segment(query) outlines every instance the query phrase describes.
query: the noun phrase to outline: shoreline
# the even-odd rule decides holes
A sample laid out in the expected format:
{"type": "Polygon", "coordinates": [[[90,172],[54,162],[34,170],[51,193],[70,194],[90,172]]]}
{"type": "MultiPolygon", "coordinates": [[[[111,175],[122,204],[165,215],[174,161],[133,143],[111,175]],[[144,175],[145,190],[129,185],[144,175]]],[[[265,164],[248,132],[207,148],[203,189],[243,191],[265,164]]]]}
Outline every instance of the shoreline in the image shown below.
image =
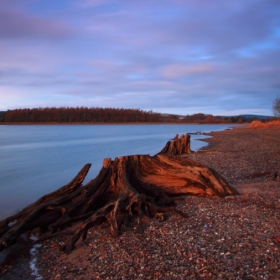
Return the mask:
{"type": "MultiPolygon", "coordinates": [[[[278,279],[280,275],[280,242],[277,241],[280,236],[280,185],[279,176],[275,182],[272,177],[276,170],[280,171],[280,126],[267,129],[254,130],[244,126],[239,126],[232,129],[208,133],[211,138],[199,139],[209,143],[197,152],[185,156],[213,168],[225,177],[227,181],[240,191],[241,195],[228,197],[224,199],[209,197],[189,197],[177,203],[177,208],[189,214],[189,218],[185,220],[171,214],[165,222],[144,218],[144,235],[137,234],[127,227],[116,240],[110,236],[108,229],[98,229],[92,228],[88,236],[89,246],[79,241],[76,248],[70,255],[66,255],[59,251],[59,243],[63,241],[68,237],[60,237],[44,241],[37,253],[39,273],[46,279],[111,279],[119,279],[123,277],[134,279],[141,277],[147,279],[216,279],[220,278],[239,279],[278,279]]],[[[17,270],[11,262],[8,266],[3,265],[7,272],[2,279],[17,279],[8,277],[13,270],[17,270]]],[[[27,279],[35,279],[31,275],[27,279]]]]}

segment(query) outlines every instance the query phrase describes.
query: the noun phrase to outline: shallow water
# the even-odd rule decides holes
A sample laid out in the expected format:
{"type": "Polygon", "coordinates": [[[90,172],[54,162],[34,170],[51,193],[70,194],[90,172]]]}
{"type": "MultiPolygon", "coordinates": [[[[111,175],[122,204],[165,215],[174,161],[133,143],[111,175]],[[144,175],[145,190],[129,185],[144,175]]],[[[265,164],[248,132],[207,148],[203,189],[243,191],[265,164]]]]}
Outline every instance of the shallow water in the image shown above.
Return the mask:
{"type": "MultiPolygon", "coordinates": [[[[32,272],[31,275],[33,275],[35,278],[35,280],[43,280],[43,278],[39,273],[37,266],[37,259],[36,255],[37,253],[37,249],[43,245],[36,243],[35,243],[31,249],[30,250],[31,259],[30,262],[30,268],[32,272]]],[[[37,236],[31,235],[30,239],[34,242],[35,242],[39,239],[36,237],[37,236]]]]}
{"type": "MultiPolygon", "coordinates": [[[[125,155],[138,154],[147,154],[154,155],[162,149],[168,140],[172,139],[177,134],[183,134],[193,132],[208,132],[227,129],[231,125],[0,125],[0,220],[14,214],[43,195],[57,189],[71,181],[73,178],[86,163],[93,164],[84,183],[96,177],[101,168],[104,158],[113,158],[125,155]]],[[[199,135],[191,135],[191,149],[196,150],[207,144],[203,142],[194,140],[205,136],[199,135]]]]}

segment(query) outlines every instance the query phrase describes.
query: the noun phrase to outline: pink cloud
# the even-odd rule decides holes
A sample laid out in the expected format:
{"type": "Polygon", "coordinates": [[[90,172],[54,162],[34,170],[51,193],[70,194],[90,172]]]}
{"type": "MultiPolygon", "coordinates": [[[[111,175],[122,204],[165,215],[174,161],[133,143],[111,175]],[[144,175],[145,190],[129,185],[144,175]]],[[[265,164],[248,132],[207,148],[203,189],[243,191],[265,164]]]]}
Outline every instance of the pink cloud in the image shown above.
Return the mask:
{"type": "Polygon", "coordinates": [[[93,61],[89,64],[95,68],[104,70],[109,70],[115,67],[116,65],[116,63],[110,60],[95,60],[93,61]]]}
{"type": "Polygon", "coordinates": [[[205,64],[195,65],[174,64],[173,64],[162,67],[160,70],[160,73],[163,77],[168,78],[178,78],[195,74],[204,73],[206,73],[212,71],[213,67],[210,65],[205,64]]]}

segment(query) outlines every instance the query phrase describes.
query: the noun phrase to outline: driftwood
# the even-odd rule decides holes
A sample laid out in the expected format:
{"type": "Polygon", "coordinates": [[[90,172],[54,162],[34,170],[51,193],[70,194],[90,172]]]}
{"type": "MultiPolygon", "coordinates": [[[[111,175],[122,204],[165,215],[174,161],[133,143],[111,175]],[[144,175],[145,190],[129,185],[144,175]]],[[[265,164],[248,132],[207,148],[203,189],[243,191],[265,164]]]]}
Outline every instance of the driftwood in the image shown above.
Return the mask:
{"type": "Polygon", "coordinates": [[[148,155],[139,155],[119,157],[114,160],[104,158],[103,167],[97,177],[82,187],[82,183],[90,167],[90,164],[85,165],[75,178],[68,184],[56,191],[44,196],[15,215],[7,218],[0,222],[0,251],[14,243],[21,234],[27,231],[39,228],[42,234],[42,238],[48,238],[60,234],[70,234],[66,230],[73,223],[81,221],[80,225],[63,247],[66,253],[70,253],[79,239],[86,241],[88,228],[105,223],[110,226],[111,234],[115,237],[119,235],[121,226],[136,223],[137,232],[143,232],[142,221],[143,215],[153,218],[157,217],[161,219],[165,219],[165,213],[171,212],[187,217],[185,213],[171,207],[176,199],[188,194],[215,196],[222,197],[239,193],[229,185],[223,177],[213,170],[186,158],[177,156],[159,154],[152,157],[148,155]]]}

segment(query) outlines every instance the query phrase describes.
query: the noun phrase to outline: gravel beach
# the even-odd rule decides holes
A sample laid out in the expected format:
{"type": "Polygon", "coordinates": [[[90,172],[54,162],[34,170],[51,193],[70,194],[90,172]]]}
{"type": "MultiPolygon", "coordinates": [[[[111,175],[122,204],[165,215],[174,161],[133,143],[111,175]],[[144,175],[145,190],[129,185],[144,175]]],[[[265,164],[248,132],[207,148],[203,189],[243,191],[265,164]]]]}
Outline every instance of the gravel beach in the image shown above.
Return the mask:
{"type": "MultiPolygon", "coordinates": [[[[144,234],[137,234],[132,227],[122,228],[122,234],[117,238],[110,237],[108,228],[99,229],[93,227],[88,233],[88,246],[80,241],[76,243],[76,248],[69,256],[59,251],[59,244],[65,241],[68,237],[59,237],[44,241],[42,245],[37,251],[37,261],[38,273],[45,279],[184,279],[280,279],[280,134],[280,127],[275,127],[256,130],[243,126],[229,130],[210,133],[211,138],[204,139],[210,144],[197,152],[186,156],[216,170],[226,178],[228,182],[241,193],[237,196],[230,196],[225,198],[189,196],[182,200],[178,201],[176,207],[188,214],[188,218],[183,218],[174,214],[169,214],[165,222],[144,217],[144,234]]],[[[13,264],[10,260],[0,265],[0,279],[36,279],[30,275],[16,274],[18,261],[13,264]]]]}

